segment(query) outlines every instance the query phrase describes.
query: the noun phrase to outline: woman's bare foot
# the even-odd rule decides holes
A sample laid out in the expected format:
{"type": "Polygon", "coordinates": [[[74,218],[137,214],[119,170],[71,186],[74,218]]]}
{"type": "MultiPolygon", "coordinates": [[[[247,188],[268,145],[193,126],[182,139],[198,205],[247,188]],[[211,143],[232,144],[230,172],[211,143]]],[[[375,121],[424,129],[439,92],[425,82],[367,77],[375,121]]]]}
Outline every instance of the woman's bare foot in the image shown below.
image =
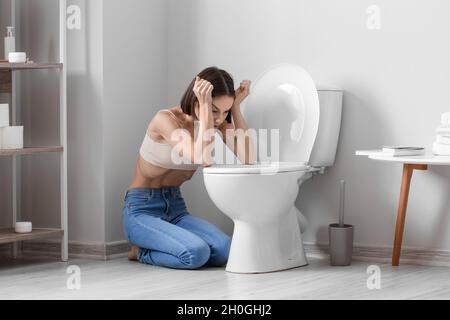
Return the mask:
{"type": "Polygon", "coordinates": [[[139,248],[136,246],[132,246],[132,247],[128,254],[128,260],[133,261],[137,261],[138,259],[139,248]]]}

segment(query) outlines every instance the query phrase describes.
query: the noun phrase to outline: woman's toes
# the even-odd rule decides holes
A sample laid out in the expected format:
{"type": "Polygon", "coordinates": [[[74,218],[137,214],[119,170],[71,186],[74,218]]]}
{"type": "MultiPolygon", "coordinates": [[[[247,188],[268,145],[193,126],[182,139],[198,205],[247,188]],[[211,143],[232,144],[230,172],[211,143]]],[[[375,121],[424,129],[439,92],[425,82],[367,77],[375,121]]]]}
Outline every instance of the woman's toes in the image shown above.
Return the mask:
{"type": "Polygon", "coordinates": [[[139,248],[135,246],[132,246],[132,247],[128,254],[128,259],[131,261],[136,261],[138,260],[138,256],[139,248]]]}

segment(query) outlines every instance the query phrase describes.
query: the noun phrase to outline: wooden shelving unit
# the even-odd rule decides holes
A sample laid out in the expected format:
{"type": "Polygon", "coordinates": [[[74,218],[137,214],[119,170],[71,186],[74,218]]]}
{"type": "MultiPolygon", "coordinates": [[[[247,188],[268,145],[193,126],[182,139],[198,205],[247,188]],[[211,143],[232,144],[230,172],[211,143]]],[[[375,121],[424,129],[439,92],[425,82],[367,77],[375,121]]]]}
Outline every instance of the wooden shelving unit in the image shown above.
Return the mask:
{"type": "MultiPolygon", "coordinates": [[[[20,71],[46,69],[55,69],[59,72],[60,80],[59,84],[60,102],[60,146],[49,146],[29,147],[17,150],[0,150],[0,157],[11,157],[12,161],[12,184],[13,226],[10,228],[0,229],[0,244],[4,244],[13,243],[13,257],[17,256],[18,247],[17,244],[22,241],[40,239],[60,237],[61,241],[61,261],[68,261],[68,216],[67,193],[67,85],[66,54],[66,16],[67,0],[59,0],[59,36],[60,44],[59,49],[60,61],[56,63],[42,63],[38,62],[22,63],[10,63],[0,62],[0,93],[6,93],[10,94],[10,112],[12,116],[12,126],[19,125],[16,116],[16,90],[15,92],[16,81],[15,72],[20,71]],[[19,197],[17,189],[18,173],[18,157],[30,155],[38,155],[46,153],[60,153],[60,174],[61,178],[60,182],[61,208],[61,227],[56,229],[34,228],[32,233],[24,234],[19,234],[14,232],[15,224],[18,218],[18,203],[19,197]]],[[[12,11],[11,13],[13,25],[15,20],[15,2],[12,0],[12,11]]]]}
{"type": "Polygon", "coordinates": [[[6,150],[0,150],[0,156],[14,156],[29,155],[43,153],[55,153],[64,152],[64,148],[62,147],[42,147],[40,148],[26,148],[22,149],[6,150]]]}
{"type": "Polygon", "coordinates": [[[5,244],[13,242],[11,241],[17,242],[31,240],[59,237],[63,236],[65,230],[59,229],[34,229],[32,233],[22,234],[15,233],[14,229],[9,228],[7,229],[0,229],[0,244],[5,244]]]}
{"type": "Polygon", "coordinates": [[[0,62],[0,70],[21,70],[42,69],[62,69],[64,64],[60,63],[37,63],[33,62],[27,63],[6,63],[0,62]]]}

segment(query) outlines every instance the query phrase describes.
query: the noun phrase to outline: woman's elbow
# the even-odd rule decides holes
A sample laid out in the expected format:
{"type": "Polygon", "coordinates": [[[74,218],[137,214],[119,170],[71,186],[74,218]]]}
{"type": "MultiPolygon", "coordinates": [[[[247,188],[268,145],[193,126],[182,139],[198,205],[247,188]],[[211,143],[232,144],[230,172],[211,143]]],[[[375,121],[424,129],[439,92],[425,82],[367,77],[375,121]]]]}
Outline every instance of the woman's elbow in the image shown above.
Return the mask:
{"type": "Polygon", "coordinates": [[[209,167],[215,164],[214,157],[211,155],[205,155],[204,153],[200,152],[196,152],[192,160],[197,165],[204,167],[204,168],[209,167]]]}
{"type": "Polygon", "coordinates": [[[212,167],[211,166],[215,163],[211,163],[205,162],[200,165],[204,168],[212,167]]]}

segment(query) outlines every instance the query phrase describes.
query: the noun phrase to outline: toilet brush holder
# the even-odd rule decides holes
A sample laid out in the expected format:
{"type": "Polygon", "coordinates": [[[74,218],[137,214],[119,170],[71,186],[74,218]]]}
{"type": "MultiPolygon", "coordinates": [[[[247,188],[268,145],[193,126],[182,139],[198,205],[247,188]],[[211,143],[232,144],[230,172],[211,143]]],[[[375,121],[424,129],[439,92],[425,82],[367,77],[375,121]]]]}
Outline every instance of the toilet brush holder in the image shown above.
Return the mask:
{"type": "Polygon", "coordinates": [[[339,223],[330,225],[329,228],[330,259],[331,266],[347,266],[351,264],[352,260],[353,245],[354,235],[354,228],[352,225],[344,224],[344,213],[345,191],[345,181],[342,180],[340,183],[340,200],[339,219],[339,223]]]}
{"type": "Polygon", "coordinates": [[[353,248],[354,228],[352,225],[331,224],[329,227],[330,254],[330,262],[332,266],[347,266],[351,265],[353,248]]]}

